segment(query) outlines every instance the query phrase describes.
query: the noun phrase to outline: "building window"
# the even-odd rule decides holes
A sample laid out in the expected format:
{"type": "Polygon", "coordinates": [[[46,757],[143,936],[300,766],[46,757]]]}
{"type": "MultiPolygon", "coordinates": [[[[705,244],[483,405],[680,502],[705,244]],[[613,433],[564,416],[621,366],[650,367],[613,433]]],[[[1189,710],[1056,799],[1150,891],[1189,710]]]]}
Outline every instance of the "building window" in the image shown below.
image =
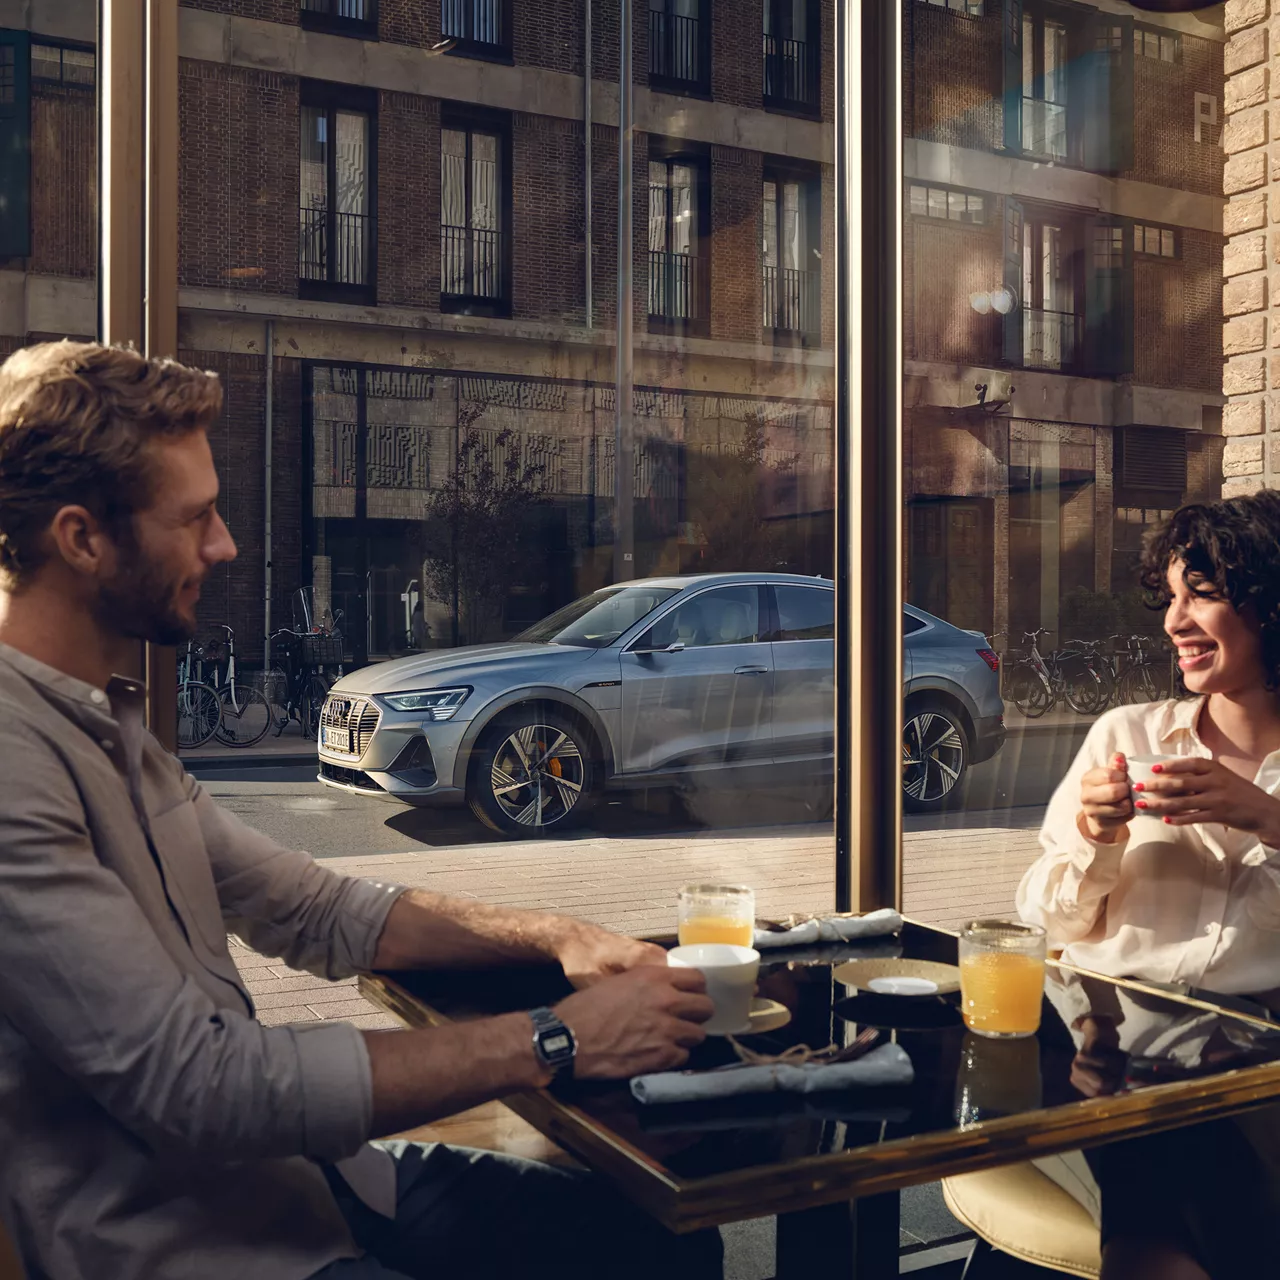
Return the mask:
{"type": "Polygon", "coordinates": [[[820,330],[820,275],[818,270],[820,238],[818,223],[819,200],[816,179],[782,175],[766,175],[763,185],[763,227],[762,268],[763,328],[779,334],[814,335],[820,330]]]}
{"type": "Polygon", "coordinates": [[[1077,362],[1079,321],[1069,228],[1055,222],[1041,221],[1028,215],[1023,225],[1023,367],[1061,371],[1073,368],[1077,362]]]}
{"type": "Polygon", "coordinates": [[[16,99],[16,49],[12,46],[0,46],[0,106],[12,106],[16,99]]]}
{"type": "Polygon", "coordinates": [[[300,22],[305,27],[337,34],[377,39],[377,0],[300,0],[300,22]]]}
{"type": "Polygon", "coordinates": [[[454,51],[467,54],[501,54],[508,51],[510,24],[507,8],[509,0],[442,0],[441,15],[443,37],[456,42],[454,51]]]}
{"type": "Polygon", "coordinates": [[[987,206],[985,197],[976,193],[911,183],[909,190],[909,209],[912,216],[980,225],[985,223],[987,206]]]}
{"type": "Polygon", "coordinates": [[[764,99],[766,107],[812,113],[819,108],[820,40],[820,20],[814,0],[765,0],[763,7],[764,99]]]}
{"type": "Polygon", "coordinates": [[[509,308],[506,227],[508,219],[506,132],[496,127],[482,128],[458,124],[441,129],[441,308],[452,313],[503,315],[509,308]]]}
{"type": "Polygon", "coordinates": [[[1177,236],[1174,229],[1138,224],[1134,225],[1134,250],[1136,254],[1172,259],[1178,256],[1177,236]]]}
{"type": "Polygon", "coordinates": [[[366,302],[375,300],[372,138],[375,132],[373,113],[342,103],[342,91],[331,92],[329,86],[304,87],[301,121],[299,275],[303,296],[366,302]]]}
{"type": "Polygon", "coordinates": [[[1181,62],[1181,36],[1177,34],[1144,27],[1134,27],[1134,50],[1135,56],[1170,63],[1181,62]]]}
{"type": "Polygon", "coordinates": [[[1022,77],[1023,91],[1022,114],[1022,151],[1056,160],[1066,160],[1067,154],[1068,46],[1067,29],[1064,23],[1029,11],[1024,13],[1022,40],[1022,77]]]}
{"type": "Polygon", "coordinates": [[[704,0],[649,0],[650,82],[654,87],[677,92],[709,93],[709,25],[704,12],[704,0]]]}
{"type": "Polygon", "coordinates": [[[24,31],[0,30],[0,260],[26,257],[31,251],[31,99],[30,84],[32,65],[29,34],[24,31]]]}
{"type": "Polygon", "coordinates": [[[95,83],[95,53],[91,50],[65,47],[46,44],[32,44],[31,49],[31,77],[33,82],[59,84],[71,87],[91,89],[95,83]]]}
{"type": "Polygon", "coordinates": [[[648,309],[651,326],[695,326],[709,319],[709,275],[702,252],[706,182],[698,161],[685,157],[649,161],[648,263],[649,267],[648,309]]]}
{"type": "Polygon", "coordinates": [[[920,2],[925,3],[931,6],[945,9],[971,17],[981,17],[984,12],[984,0],[920,0],[920,2]]]}

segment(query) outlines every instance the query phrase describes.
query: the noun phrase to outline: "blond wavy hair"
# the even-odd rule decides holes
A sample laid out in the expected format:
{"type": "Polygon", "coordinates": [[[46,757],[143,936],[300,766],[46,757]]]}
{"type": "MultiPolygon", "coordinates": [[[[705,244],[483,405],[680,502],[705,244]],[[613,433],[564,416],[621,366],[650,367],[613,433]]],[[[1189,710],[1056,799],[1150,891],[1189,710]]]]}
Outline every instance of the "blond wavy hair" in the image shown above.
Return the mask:
{"type": "Polygon", "coordinates": [[[149,506],[155,494],[149,442],[208,428],[221,411],[223,392],[217,376],[170,360],[149,359],[128,348],[62,341],[21,348],[0,366],[0,589],[13,592],[28,583],[47,558],[46,532],[57,510],[69,505],[85,506],[114,536],[131,533],[133,513],[149,506]]]}

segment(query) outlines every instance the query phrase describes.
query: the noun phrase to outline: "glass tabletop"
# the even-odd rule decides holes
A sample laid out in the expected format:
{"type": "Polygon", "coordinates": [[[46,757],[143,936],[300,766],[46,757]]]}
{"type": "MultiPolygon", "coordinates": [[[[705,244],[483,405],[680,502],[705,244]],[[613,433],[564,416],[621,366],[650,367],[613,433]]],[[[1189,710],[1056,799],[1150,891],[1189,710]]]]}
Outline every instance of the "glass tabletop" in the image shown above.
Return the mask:
{"type": "MultiPolygon", "coordinates": [[[[1160,1128],[1185,1121],[1168,1108],[1183,1083],[1197,1107],[1216,1097],[1220,1114],[1232,1109],[1216,1083],[1207,1091],[1194,1085],[1229,1079],[1229,1073],[1280,1061],[1280,1027],[1243,1011],[1266,1012],[1243,1002],[1238,1013],[1135,984],[1125,985],[1049,963],[1040,1031],[1023,1040],[991,1040],[968,1032],[961,1017],[958,992],[920,997],[874,995],[848,986],[836,976],[842,964],[859,959],[956,962],[955,936],[908,922],[898,937],[763,953],[758,993],[791,1013],[786,1026],[739,1040],[756,1052],[777,1054],[794,1045],[844,1045],[868,1026],[902,1047],[911,1058],[915,1079],[909,1086],[860,1088],[798,1096],[773,1094],[661,1105],[638,1104],[625,1083],[564,1082],[553,1090],[559,1108],[628,1149],[633,1160],[677,1183],[741,1174],[796,1161],[865,1152],[873,1158],[901,1139],[919,1150],[921,1176],[898,1176],[898,1185],[923,1180],[929,1149],[976,1152],[991,1132],[1021,1119],[1041,1137],[1069,1116],[1075,1142],[1106,1140],[1107,1124],[1090,1129],[1090,1117],[1124,1111],[1071,1105],[1148,1094],[1161,1102],[1160,1128]]],[[[392,974],[410,999],[451,1020],[553,1003],[569,990],[558,970],[523,970],[500,974],[392,974]]],[[[737,1061],[731,1042],[711,1037],[692,1057],[690,1068],[707,1069],[737,1061]]]]}

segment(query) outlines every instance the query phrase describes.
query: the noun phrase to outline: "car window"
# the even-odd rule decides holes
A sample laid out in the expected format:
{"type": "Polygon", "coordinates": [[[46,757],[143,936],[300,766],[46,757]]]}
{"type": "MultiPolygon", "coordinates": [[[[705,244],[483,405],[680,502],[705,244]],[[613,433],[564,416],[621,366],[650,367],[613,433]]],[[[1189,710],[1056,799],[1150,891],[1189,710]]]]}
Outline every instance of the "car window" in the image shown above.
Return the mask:
{"type": "Polygon", "coordinates": [[[782,641],[832,639],[834,635],[834,592],[828,589],[778,585],[775,589],[779,623],[775,638],[782,641]]]}
{"type": "Polygon", "coordinates": [[[516,638],[523,641],[582,647],[600,648],[612,643],[624,632],[675,594],[678,589],[647,585],[601,591],[577,600],[524,631],[516,638]]]}
{"type": "Polygon", "coordinates": [[[924,628],[926,625],[923,621],[908,613],[904,612],[903,617],[903,632],[904,636],[909,635],[924,628]]]}
{"type": "Polygon", "coordinates": [[[759,637],[759,590],[754,584],[713,589],[696,595],[664,616],[636,643],[638,649],[664,649],[678,641],[691,648],[756,642],[759,637]]]}

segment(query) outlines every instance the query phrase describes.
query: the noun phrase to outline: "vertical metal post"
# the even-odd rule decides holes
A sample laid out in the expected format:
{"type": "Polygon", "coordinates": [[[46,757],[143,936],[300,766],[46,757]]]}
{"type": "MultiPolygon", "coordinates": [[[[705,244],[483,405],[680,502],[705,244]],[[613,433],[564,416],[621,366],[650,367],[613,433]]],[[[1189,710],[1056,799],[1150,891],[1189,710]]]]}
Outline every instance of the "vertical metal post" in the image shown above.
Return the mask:
{"type": "Polygon", "coordinates": [[[273,544],[273,495],[274,321],[268,318],[265,323],[264,422],[264,596],[263,668],[264,674],[271,668],[271,654],[273,568],[272,564],[273,544]]]}
{"type": "Polygon", "coordinates": [[[835,6],[837,55],[836,244],[837,580],[840,586],[837,620],[836,796],[837,908],[866,910],[901,903],[902,580],[901,337],[902,183],[901,6],[874,0],[835,6]]]}
{"type": "Polygon", "coordinates": [[[593,119],[592,102],[593,68],[593,0],[584,0],[584,211],[584,297],[585,327],[589,330],[593,328],[594,301],[593,290],[593,119]]]}
{"type": "Polygon", "coordinates": [[[614,555],[614,581],[623,581],[635,577],[634,548],[634,498],[635,456],[633,410],[633,213],[632,204],[633,172],[633,141],[632,7],[630,0],[619,0],[620,18],[619,69],[619,133],[617,285],[614,555]]]}

